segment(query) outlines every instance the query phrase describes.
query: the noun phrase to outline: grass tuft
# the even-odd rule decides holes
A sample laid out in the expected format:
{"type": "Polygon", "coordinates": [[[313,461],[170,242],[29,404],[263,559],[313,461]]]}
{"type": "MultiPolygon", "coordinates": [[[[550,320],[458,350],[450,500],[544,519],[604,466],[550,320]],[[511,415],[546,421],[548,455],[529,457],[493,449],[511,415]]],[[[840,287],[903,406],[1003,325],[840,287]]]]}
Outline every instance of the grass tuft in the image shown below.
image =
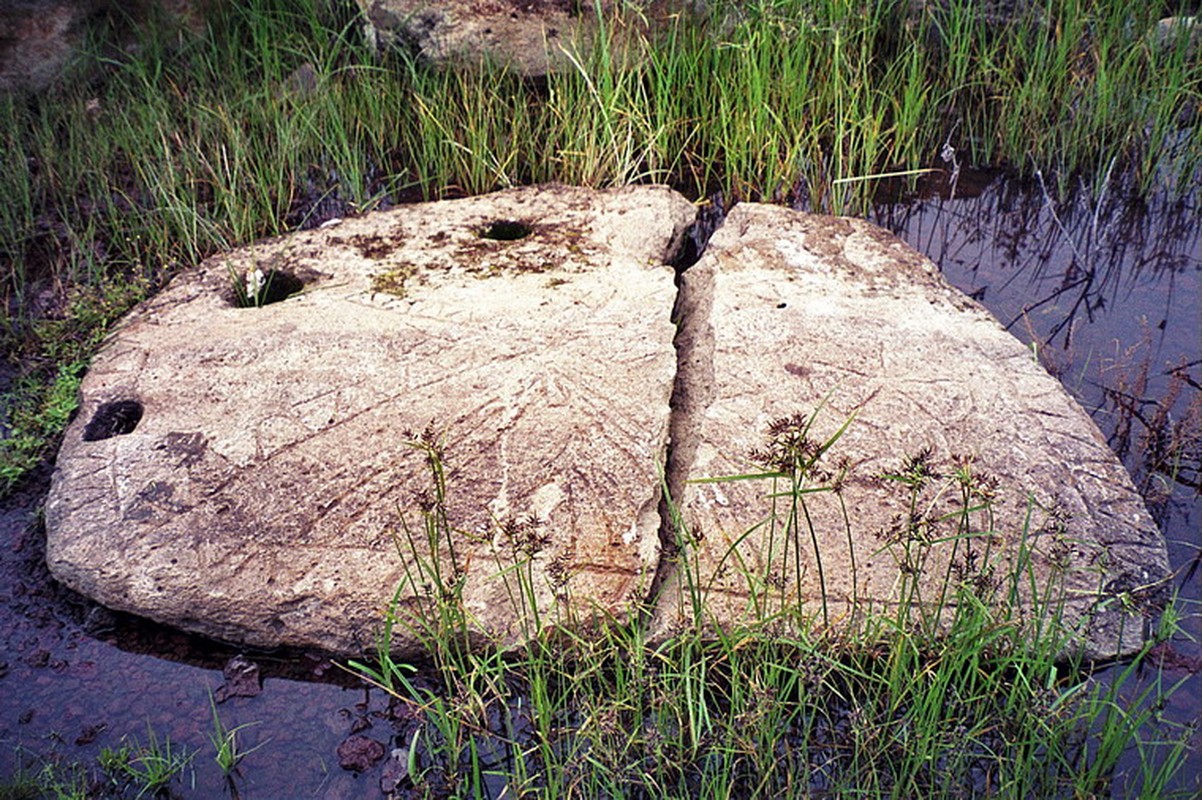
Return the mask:
{"type": "MultiPolygon", "coordinates": [[[[928,452],[910,457],[889,477],[915,498],[910,528],[888,545],[919,574],[938,522],[960,531],[961,563],[977,565],[973,571],[948,568],[934,596],[907,582],[888,611],[860,613],[857,626],[834,627],[822,615],[801,616],[778,582],[738,558],[738,540],[730,546],[729,561],[753,599],[747,623],[732,629],[710,624],[688,531],[677,525],[679,560],[694,619],[666,641],[649,641],[642,621],[605,619],[583,628],[542,609],[520,553],[537,545],[538,532],[515,525],[508,540],[519,545],[497,554],[497,577],[509,583],[529,641],[516,649],[480,640],[467,613],[445,539],[455,529],[446,504],[442,442],[427,432],[413,441],[426,455],[433,488],[424,516],[427,539],[399,538],[402,560],[417,563],[392,598],[372,662],[350,662],[349,668],[405,707],[396,745],[406,753],[406,789],[427,797],[728,797],[823,796],[964,798],[999,797],[1163,796],[1182,766],[1190,732],[1158,724],[1155,711],[1178,687],[1155,680],[1129,698],[1137,674],[1152,665],[1154,648],[1176,630],[1172,610],[1163,618],[1161,635],[1107,683],[1093,683],[1087,663],[1064,655],[1073,636],[1058,614],[1065,598],[1058,586],[1036,587],[1028,553],[1005,559],[969,533],[989,520],[993,484],[964,461],[942,475],[928,452]],[[434,660],[423,669],[394,659],[389,638],[396,625],[417,636],[434,660]],[[930,520],[918,504],[950,489],[960,491],[961,512],[930,520]],[[1140,756],[1136,775],[1119,771],[1120,755],[1133,750],[1140,756]],[[408,603],[416,591],[430,602],[408,603]]],[[[773,564],[792,564],[788,543],[805,542],[806,504],[816,491],[832,491],[839,477],[819,464],[843,430],[822,443],[809,438],[813,416],[798,415],[775,422],[757,459],[769,472],[712,479],[766,481],[768,520],[756,533],[779,545],[773,564]]]]}

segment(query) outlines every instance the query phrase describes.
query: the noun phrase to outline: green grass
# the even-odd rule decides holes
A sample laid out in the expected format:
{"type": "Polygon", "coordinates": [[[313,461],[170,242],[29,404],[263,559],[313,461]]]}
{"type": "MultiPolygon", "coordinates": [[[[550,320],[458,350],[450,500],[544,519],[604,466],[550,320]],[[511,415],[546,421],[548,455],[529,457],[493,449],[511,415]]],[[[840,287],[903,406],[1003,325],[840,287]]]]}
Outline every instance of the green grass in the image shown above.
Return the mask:
{"type": "Polygon", "coordinates": [[[0,781],[0,799],[57,800],[138,800],[144,798],[178,797],[172,785],[182,782],[195,754],[173,744],[168,736],[160,737],[148,724],[145,742],[123,738],[118,747],[103,747],[92,764],[55,755],[51,757],[32,757],[22,749],[17,749],[18,763],[16,773],[0,781]]]}
{"type": "Polygon", "coordinates": [[[166,736],[160,738],[148,723],[146,743],[123,740],[119,748],[102,748],[96,762],[107,776],[111,786],[120,797],[128,796],[132,791],[134,799],[160,797],[170,784],[181,778],[190,765],[194,755],[185,748],[173,747],[170,738],[166,736]]]}
{"type": "Polygon", "coordinates": [[[0,781],[0,800],[89,800],[88,776],[80,764],[63,764],[47,760],[35,769],[24,767],[14,775],[0,781]]]}
{"type": "MultiPolygon", "coordinates": [[[[0,493],[41,461],[70,416],[86,362],[113,321],[172,274],[213,253],[337,214],[360,213],[393,201],[478,193],[517,184],[557,181],[600,187],[652,181],[670,183],[690,195],[787,202],[818,210],[855,214],[869,207],[884,175],[980,164],[1038,176],[1061,198],[1080,185],[1097,195],[1125,175],[1139,192],[1186,191],[1197,182],[1202,154],[1202,70],[1184,38],[1155,50],[1144,35],[1167,7],[1114,0],[1048,0],[1032,16],[990,25],[964,0],[909,18],[905,3],[777,0],[712,5],[707,18],[679,20],[647,39],[618,17],[604,19],[601,37],[626,37],[624,48],[598,47],[546,80],[524,80],[489,68],[433,69],[396,53],[379,58],[362,48],[353,16],[285,0],[248,0],[215,15],[206,35],[191,40],[146,33],[136,54],[104,55],[93,78],[68,80],[41,97],[0,96],[0,190],[0,297],[5,303],[4,342],[18,376],[2,397],[0,493]],[[290,74],[312,70],[313,88],[289,89],[290,74]]],[[[652,645],[640,624],[609,621],[574,635],[551,625],[537,602],[532,549],[516,527],[496,569],[533,636],[531,645],[507,656],[469,648],[454,550],[439,549],[449,531],[436,470],[433,512],[401,537],[400,546],[446,557],[420,563],[409,582],[439,587],[425,617],[386,619],[374,661],[356,665],[361,674],[412,707],[422,721],[405,741],[411,783],[433,795],[483,796],[486,781],[545,797],[649,796],[1086,797],[1114,788],[1155,797],[1179,767],[1187,740],[1177,730],[1149,740],[1156,705],[1173,687],[1153,685],[1145,698],[1126,696],[1143,654],[1106,685],[1086,681],[1083,665],[1056,662],[1064,633],[1052,625],[1031,635],[1007,604],[948,573],[937,596],[916,596],[853,636],[797,626],[782,635],[772,625],[787,608],[766,576],[744,573],[763,603],[763,623],[709,637],[692,632],[652,645]],[[439,682],[430,687],[388,654],[396,625],[428,637],[439,682]],[[1135,748],[1142,774],[1115,776],[1118,754],[1135,748]],[[948,619],[917,613],[930,606],[957,611],[948,619]]],[[[795,558],[806,536],[807,467],[803,459],[762,479],[775,482],[783,559],[795,558]]],[[[181,766],[165,741],[144,752],[110,753],[114,774],[145,781],[181,766]]],[[[214,714],[214,746],[220,763],[234,769],[245,750],[214,714]]],[[[51,770],[40,785],[54,797],[80,793],[71,775],[51,770]]],[[[900,563],[920,565],[926,551],[919,537],[896,542],[900,563]]],[[[1006,565],[1010,598],[1030,597],[1021,563],[1006,565]]],[[[893,476],[903,488],[917,489],[920,464],[908,463],[893,476]]],[[[960,527],[988,512],[965,496],[960,527]]],[[[685,582],[698,615],[705,586],[685,582]]],[[[680,527],[681,569],[688,570],[688,531],[680,527]]],[[[437,470],[439,443],[417,438],[437,470]]]]}
{"type": "Polygon", "coordinates": [[[224,775],[233,796],[237,796],[234,780],[240,773],[240,766],[244,758],[265,746],[270,740],[263,741],[249,748],[244,747],[240,741],[240,734],[259,723],[253,722],[245,723],[229,728],[222,719],[217,709],[216,701],[210,691],[209,700],[213,724],[212,730],[208,735],[209,740],[214,749],[214,761],[224,775]]]}
{"type": "MultiPolygon", "coordinates": [[[[931,521],[919,513],[886,546],[917,575],[937,529],[956,540],[962,569],[948,569],[924,597],[915,582],[898,588],[896,608],[832,626],[818,614],[806,618],[786,594],[787,581],[773,581],[739,559],[737,540],[724,558],[747,585],[748,622],[732,629],[711,624],[705,599],[710,588],[695,561],[694,540],[674,510],[683,607],[692,610],[691,624],[663,641],[650,641],[641,619],[577,625],[537,606],[537,541],[513,527],[499,531],[496,567],[518,618],[526,620],[529,643],[509,652],[488,644],[463,604],[456,524],[447,511],[442,439],[428,430],[411,442],[427,456],[432,485],[420,528],[403,521],[399,555],[410,567],[386,615],[373,662],[350,662],[349,668],[408,708],[403,739],[408,789],[427,797],[630,797],[985,797],[1072,798],[1108,795],[1162,797],[1181,767],[1190,732],[1157,724],[1157,709],[1177,688],[1157,680],[1131,696],[1153,642],[1108,682],[1089,681],[1088,665],[1071,656],[1074,633],[1061,623],[1062,591],[1056,580],[1035,587],[1027,535],[1013,554],[991,549],[993,484],[964,465],[941,475],[929,453],[907,458],[899,469],[881,477],[918,502],[926,490],[960,496],[960,510],[931,521]],[[422,643],[433,659],[419,682],[415,667],[394,657],[392,633],[399,628],[422,643]],[[1135,773],[1117,772],[1121,755],[1139,753],[1135,773]]],[[[767,524],[756,531],[780,565],[790,563],[787,541],[801,548],[808,540],[806,506],[818,492],[838,492],[839,473],[821,465],[839,435],[820,443],[807,439],[813,416],[797,416],[775,423],[757,459],[768,472],[719,478],[764,483],[767,524]]],[[[1158,636],[1171,637],[1177,624],[1170,606],[1158,636]]]]}
{"type": "Polygon", "coordinates": [[[22,337],[12,337],[13,357],[23,361],[26,370],[17,377],[11,389],[0,396],[0,419],[8,426],[0,443],[0,494],[12,486],[44,459],[47,443],[53,441],[67,424],[76,407],[79,384],[92,354],[101,341],[108,326],[134,303],[146,296],[147,285],[141,280],[108,281],[71,287],[62,312],[52,317],[33,320],[22,337]]]}
{"type": "Polygon", "coordinates": [[[89,353],[55,354],[39,323],[73,317],[93,344],[118,312],[142,295],[132,290],[101,314],[69,305],[72,298],[127,286],[157,286],[170,274],[214,252],[297,227],[321,215],[363,212],[398,199],[480,193],[511,185],[555,181],[599,187],[651,181],[671,183],[689,194],[789,202],[838,213],[865,211],[888,174],[910,183],[924,170],[986,164],[1044,176],[1064,195],[1080,182],[1100,193],[1112,175],[1128,175],[1142,192],[1166,182],[1183,191],[1197,179],[1202,143],[1202,71],[1184,36],[1166,48],[1153,48],[1144,34],[1165,9],[1117,1],[1051,0],[1036,12],[1004,24],[989,24],[965,1],[907,16],[905,3],[777,0],[715,5],[699,19],[684,16],[647,35],[620,11],[601,19],[600,43],[545,80],[525,80],[488,66],[433,69],[398,53],[378,58],[363,47],[352,10],[276,0],[248,0],[214,14],[207,34],[192,38],[146,32],[134,54],[96,56],[91,73],[35,97],[0,96],[0,131],[10,146],[0,156],[0,296],[6,303],[5,341],[27,379],[5,394],[8,413],[23,420],[0,447],[0,479],[7,488],[37,459],[58,428],[56,376],[89,353]],[[312,80],[289,81],[298,68],[312,80]]]}

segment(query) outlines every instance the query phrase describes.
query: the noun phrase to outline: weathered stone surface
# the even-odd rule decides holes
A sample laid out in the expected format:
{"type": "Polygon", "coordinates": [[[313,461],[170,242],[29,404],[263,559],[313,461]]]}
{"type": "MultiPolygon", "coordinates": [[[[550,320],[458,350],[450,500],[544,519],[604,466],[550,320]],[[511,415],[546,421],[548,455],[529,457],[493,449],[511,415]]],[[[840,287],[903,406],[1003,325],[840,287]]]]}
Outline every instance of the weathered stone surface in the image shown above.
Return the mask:
{"type": "MultiPolygon", "coordinates": [[[[598,6],[566,0],[501,0],[485,3],[456,0],[435,3],[424,0],[356,0],[366,16],[366,32],[381,47],[405,46],[430,62],[479,63],[483,58],[503,64],[525,75],[539,75],[571,65],[571,57],[580,57],[589,51],[598,30],[598,11],[608,22],[614,35],[613,25],[633,26],[629,33],[643,32],[647,24],[692,4],[678,0],[636,3],[634,12],[614,17],[614,0],[605,0],[598,6]]],[[[620,34],[611,43],[620,41],[620,34]]]]}
{"type": "MultiPolygon", "coordinates": [[[[353,654],[371,645],[387,600],[399,584],[419,586],[400,595],[403,613],[429,607],[421,585],[438,583],[419,566],[439,564],[444,586],[461,578],[465,608],[477,633],[499,643],[519,639],[524,620],[514,611],[518,572],[504,569],[533,555],[527,576],[545,614],[626,613],[630,601],[644,598],[657,562],[659,485],[674,374],[673,269],[665,264],[694,215],[690,203],[663,188],[634,188],[604,192],[544,186],[393,210],[240,250],[185,274],[125,320],[96,358],[83,384],[81,411],[66,433],[46,509],[49,567],[61,581],[107,605],[211,636],[264,646],[297,645],[353,654]],[[303,281],[300,293],[263,307],[235,308],[235,288],[258,278],[272,289],[303,281]],[[446,503],[439,505],[421,440],[445,450],[446,503]],[[442,509],[455,532],[432,547],[426,539],[422,512],[442,509]]],[[[417,643],[398,627],[394,644],[399,652],[416,650],[417,643]]]]}
{"type": "Polygon", "coordinates": [[[1171,56],[1179,42],[1183,43],[1186,57],[1192,60],[1198,59],[1202,53],[1202,18],[1195,16],[1179,16],[1160,19],[1155,27],[1145,38],[1154,51],[1164,56],[1171,56]]]}
{"type": "MultiPolygon", "coordinates": [[[[675,292],[668,260],[694,214],[689,202],[664,189],[589,190],[545,187],[395,210],[245,248],[188,272],[123,322],[84,378],[81,412],[66,433],[47,507],[47,561],[60,580],[108,605],[211,636],[264,646],[297,645],[355,654],[370,645],[394,589],[405,620],[419,619],[442,589],[458,583],[477,643],[509,644],[529,633],[530,592],[545,624],[603,613],[620,619],[653,597],[652,636],[661,637],[692,621],[695,607],[724,627],[778,612],[785,625],[810,617],[843,630],[908,598],[927,608],[948,604],[962,584],[990,603],[1012,593],[1023,600],[1018,622],[1048,613],[1048,598],[1067,597],[1064,618],[1081,632],[1074,646],[1095,657],[1126,653],[1141,643],[1142,617],[1167,566],[1165,545],[1126,474],[1081,408],[987,312],[945,283],[931,263],[871,224],[748,204],[737,206],[675,292]],[[794,454],[805,462],[803,505],[794,517],[783,494],[771,526],[768,496],[788,481],[695,482],[706,478],[771,471],[794,454]],[[692,539],[682,554],[660,546],[660,467],[671,439],[666,478],[692,539]],[[445,500],[426,457],[444,451],[445,500]],[[443,536],[431,544],[423,520],[444,516],[443,536]],[[237,308],[246,295],[273,303],[237,308]]],[[[393,649],[413,654],[422,644],[398,625],[393,649]]]]}
{"type": "Polygon", "coordinates": [[[82,42],[82,32],[87,15],[79,3],[64,1],[35,2],[31,0],[0,8],[0,91],[10,91],[17,88],[42,88],[65,67],[74,49],[82,42]]]}
{"type": "Polygon", "coordinates": [[[770,611],[796,609],[822,621],[824,584],[827,622],[836,627],[854,624],[853,609],[890,611],[910,586],[923,603],[937,605],[965,582],[989,601],[1010,590],[1004,574],[1029,560],[1031,577],[1015,587],[1030,612],[1040,593],[1066,592],[1065,619],[1081,629],[1076,646],[1095,656],[1131,650],[1142,641],[1142,617],[1124,612],[1124,599],[1136,600],[1168,573],[1165,545],[1134,487],[1084,411],[986,311],[944,282],[934,265],[889,234],[863,221],[811,216],[775,207],[741,204],[714,235],[701,261],[684,274],[681,301],[682,380],[674,400],[672,490],[697,545],[687,549],[668,578],[654,624],[659,637],[691,618],[694,595],[717,624],[730,625],[753,616],[753,602],[770,611]],[[770,492],[787,488],[788,480],[682,484],[684,480],[763,472],[788,443],[808,461],[846,425],[846,429],[805,474],[804,488],[828,488],[807,495],[790,530],[788,498],[776,497],[776,526],[769,523],[770,492]],[[974,507],[992,498],[992,511],[970,513],[967,538],[955,538],[965,488],[974,507]],[[885,473],[917,475],[923,463],[941,476],[926,480],[917,495],[885,473]],[[778,426],[774,453],[768,440],[771,424],[785,417],[799,424],[778,426]]]}
{"type": "Polygon", "coordinates": [[[132,35],[130,25],[152,19],[160,23],[168,21],[198,32],[211,0],[141,0],[117,3],[106,0],[3,0],[0,4],[0,92],[44,89],[64,72],[90,37],[107,37],[117,44],[129,44],[132,35]]]}

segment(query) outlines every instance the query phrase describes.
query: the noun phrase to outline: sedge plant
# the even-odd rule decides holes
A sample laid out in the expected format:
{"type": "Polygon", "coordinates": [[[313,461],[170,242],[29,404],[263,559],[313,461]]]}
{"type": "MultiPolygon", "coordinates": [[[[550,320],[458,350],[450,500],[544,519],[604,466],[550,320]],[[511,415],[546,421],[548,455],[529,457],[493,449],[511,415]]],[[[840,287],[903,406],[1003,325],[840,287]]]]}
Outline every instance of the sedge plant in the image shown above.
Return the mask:
{"type": "MultiPolygon", "coordinates": [[[[1035,586],[1033,567],[1036,542],[1054,541],[1056,514],[1035,505],[1014,554],[998,545],[992,505],[999,486],[969,460],[922,451],[877,478],[904,495],[912,511],[899,531],[882,542],[900,565],[928,573],[930,583],[901,584],[895,609],[857,614],[854,627],[839,630],[819,615],[798,615],[761,566],[737,554],[739,536],[719,560],[740,576],[755,612],[735,628],[713,626],[704,602],[712,587],[696,554],[700,542],[671,498],[667,502],[688,623],[660,642],[649,640],[644,619],[601,619],[580,627],[554,607],[514,608],[526,620],[525,643],[512,648],[480,640],[450,649],[440,637],[467,643],[461,610],[402,612],[401,597],[448,570],[428,562],[408,575],[386,614],[375,662],[351,662],[351,669],[410,708],[408,727],[397,733],[413,788],[430,796],[657,797],[801,796],[816,795],[959,797],[1015,796],[1075,797],[1117,786],[1153,788],[1171,786],[1190,732],[1167,729],[1150,736],[1155,706],[1176,688],[1156,681],[1125,699],[1132,677],[1145,668],[1155,639],[1110,683],[1091,683],[1084,663],[1069,657],[1074,632],[1061,620],[1065,594],[1057,581],[1035,586]],[[416,633],[436,659],[429,667],[396,663],[388,649],[389,631],[399,624],[416,633]],[[1119,776],[1118,756],[1135,748],[1142,760],[1138,776],[1119,776]],[[936,546],[952,555],[933,559],[936,546]]],[[[833,436],[810,444],[816,414],[794,414],[771,426],[756,459],[769,471],[721,479],[763,482],[767,520],[754,529],[763,542],[773,541],[776,564],[799,566],[793,550],[809,541],[807,507],[820,492],[835,496],[844,471],[830,468],[850,419],[833,436]]],[[[508,597],[520,606],[560,600],[539,590],[530,564],[545,534],[529,519],[499,535],[494,577],[512,587],[508,597]]],[[[436,487],[446,490],[442,461],[444,438],[418,437],[436,487]]],[[[456,529],[444,494],[425,513],[441,536],[456,529]]],[[[408,558],[441,551],[410,536],[408,558]]],[[[458,606],[454,590],[442,600],[458,606]]]]}

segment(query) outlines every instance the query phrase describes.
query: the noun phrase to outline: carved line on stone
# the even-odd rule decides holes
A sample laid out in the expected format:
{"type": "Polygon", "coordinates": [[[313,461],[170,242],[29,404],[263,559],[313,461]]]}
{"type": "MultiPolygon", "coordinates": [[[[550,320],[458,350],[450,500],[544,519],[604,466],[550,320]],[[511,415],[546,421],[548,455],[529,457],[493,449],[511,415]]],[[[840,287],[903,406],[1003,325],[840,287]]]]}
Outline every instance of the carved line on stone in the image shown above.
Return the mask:
{"type": "MultiPolygon", "coordinates": [[[[697,452],[700,421],[713,398],[715,338],[710,320],[715,300],[716,272],[738,273],[741,269],[739,254],[744,249],[756,250],[761,241],[748,242],[743,238],[735,248],[728,244],[711,261],[682,271],[673,317],[677,324],[677,367],[669,415],[670,432],[665,482],[669,494],[679,507],[697,452]]],[[[879,250],[883,234],[857,221],[839,236],[817,239],[811,235],[809,219],[798,220],[794,230],[802,233],[800,248],[847,268],[855,268],[846,255],[851,244],[868,251],[879,250]]],[[[997,325],[997,321],[977,304],[962,298],[954,289],[941,283],[937,269],[930,261],[893,243],[884,256],[895,260],[904,253],[908,266],[920,266],[930,279],[918,287],[930,302],[946,302],[960,313],[997,325]]],[[[653,610],[665,583],[678,571],[676,534],[666,496],[660,503],[660,552],[646,607],[653,610]]],[[[1054,378],[1040,397],[1055,399],[1059,405],[1052,409],[1033,409],[1040,419],[1039,436],[1048,445],[1058,437],[1086,446],[1088,452],[1100,444],[1093,435],[1061,429],[1073,420],[1073,414],[1061,409],[1066,398],[1054,391],[1054,378]]],[[[1114,538],[1098,538],[1100,547],[1113,563],[1112,547],[1156,550],[1156,533],[1125,520],[1121,526],[1100,526],[1114,538]]],[[[1074,597],[1066,598],[1066,608],[1080,614],[1087,613],[1110,595],[1108,585],[1076,590],[1074,597]]],[[[1103,509],[1090,502],[1087,495],[1075,492],[1087,504],[1089,516],[1118,519],[1136,496],[1129,489],[1103,509]]],[[[1120,485],[1113,466],[1101,455],[1079,466],[1093,479],[1109,485],[1120,485]]],[[[1024,354],[993,354],[982,348],[981,356],[1003,362],[1026,361],[1024,354]]],[[[746,597],[746,592],[710,585],[704,593],[746,597]]],[[[968,397],[967,408],[959,409],[961,418],[980,408],[980,398],[968,397]]],[[[744,216],[739,219],[740,238],[760,220],[744,216]]],[[[917,401],[913,406],[937,422],[943,417],[917,401]]],[[[855,403],[856,410],[866,405],[883,389],[878,384],[868,396],[855,403]]],[[[1091,619],[1091,626],[1106,626],[1107,620],[1091,619]]],[[[933,380],[918,383],[941,385],[947,381],[933,380]]],[[[832,365],[840,371],[850,371],[845,364],[832,365]]],[[[697,256],[699,261],[706,255],[707,245],[697,256]]],[[[730,229],[732,220],[726,220],[721,227],[730,229]]],[[[1072,568],[1079,573],[1084,569],[1079,563],[1072,568]]],[[[1099,565],[1102,574],[1107,574],[1107,567],[1099,565]]]]}

